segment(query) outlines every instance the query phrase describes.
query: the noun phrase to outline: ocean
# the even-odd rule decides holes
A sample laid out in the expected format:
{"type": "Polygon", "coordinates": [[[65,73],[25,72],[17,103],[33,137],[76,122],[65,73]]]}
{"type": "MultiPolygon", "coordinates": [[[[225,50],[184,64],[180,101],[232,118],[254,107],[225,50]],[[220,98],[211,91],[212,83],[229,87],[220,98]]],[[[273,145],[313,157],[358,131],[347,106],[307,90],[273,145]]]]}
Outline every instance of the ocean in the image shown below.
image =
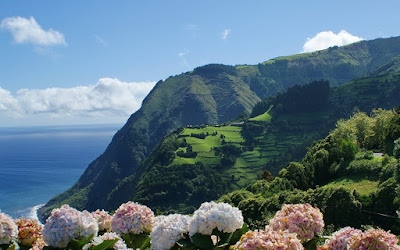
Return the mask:
{"type": "Polygon", "coordinates": [[[36,218],[36,210],[54,196],[70,188],[79,178],[90,163],[104,152],[112,137],[122,125],[85,125],[83,126],[60,126],[32,127],[0,128],[0,211],[16,218],[23,217],[36,218]]]}

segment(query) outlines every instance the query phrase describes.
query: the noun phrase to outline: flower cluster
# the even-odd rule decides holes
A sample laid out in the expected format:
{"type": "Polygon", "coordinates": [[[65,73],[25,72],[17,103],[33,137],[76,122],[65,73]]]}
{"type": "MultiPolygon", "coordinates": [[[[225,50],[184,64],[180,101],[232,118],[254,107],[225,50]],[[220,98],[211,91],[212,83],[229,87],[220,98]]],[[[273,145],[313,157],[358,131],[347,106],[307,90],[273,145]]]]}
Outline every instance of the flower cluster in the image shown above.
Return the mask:
{"type": "Polygon", "coordinates": [[[30,249],[31,250],[31,249],[34,250],[42,250],[46,245],[46,244],[43,239],[44,238],[38,238],[32,245],[30,249]]]}
{"type": "Polygon", "coordinates": [[[338,249],[348,249],[352,250],[361,249],[390,249],[395,250],[400,248],[398,244],[398,240],[395,235],[381,229],[376,229],[372,228],[364,232],[350,227],[346,227],[341,229],[333,234],[330,239],[326,240],[325,245],[318,247],[319,250],[338,249]]]}
{"type": "Polygon", "coordinates": [[[324,226],[323,216],[318,208],[314,208],[309,204],[290,204],[288,205],[283,205],[282,209],[275,214],[274,218],[269,221],[269,225],[272,229],[277,230],[287,230],[291,233],[296,233],[298,238],[303,242],[305,242],[313,238],[317,234],[321,232],[324,226]]]}
{"type": "Polygon", "coordinates": [[[190,216],[186,215],[174,214],[166,216],[157,216],[155,225],[150,235],[151,239],[152,249],[158,250],[169,249],[174,246],[175,242],[179,241],[179,240],[184,238],[184,234],[188,234],[189,228],[190,216]]]}
{"type": "Polygon", "coordinates": [[[301,241],[297,238],[295,233],[290,233],[287,231],[275,231],[270,226],[266,226],[265,230],[259,231],[257,230],[248,232],[243,235],[242,236],[239,242],[237,242],[233,249],[241,250],[248,249],[272,249],[289,250],[293,250],[304,249],[301,241]]]}
{"type": "Polygon", "coordinates": [[[119,236],[115,233],[111,232],[107,232],[100,236],[94,238],[91,243],[90,246],[96,246],[100,245],[103,241],[107,240],[111,240],[118,239],[118,241],[113,245],[113,249],[120,250],[127,250],[128,248],[124,241],[122,240],[120,236],[119,236]]]}
{"type": "Polygon", "coordinates": [[[19,233],[18,238],[18,242],[23,245],[26,246],[32,246],[36,241],[42,237],[42,234],[43,226],[39,224],[37,220],[33,220],[25,218],[19,218],[21,219],[16,219],[15,222],[17,224],[19,233]]]}
{"type": "Polygon", "coordinates": [[[354,244],[354,242],[360,239],[362,235],[362,231],[351,227],[345,227],[334,233],[330,238],[330,239],[326,240],[324,246],[321,246],[317,249],[347,249],[347,246],[354,244]]]}
{"type": "Polygon", "coordinates": [[[0,245],[3,244],[9,244],[18,237],[18,228],[17,226],[11,217],[3,213],[0,213],[0,245]]]}
{"type": "Polygon", "coordinates": [[[111,226],[112,218],[113,218],[106,210],[105,212],[103,208],[102,210],[97,209],[97,210],[91,213],[93,217],[97,220],[99,227],[99,231],[111,231],[111,226]]]}
{"type": "Polygon", "coordinates": [[[149,233],[151,232],[154,224],[154,213],[146,206],[141,205],[137,203],[134,203],[129,201],[129,202],[123,204],[119,207],[115,213],[111,223],[112,231],[121,234],[126,234],[130,233],[136,235],[144,232],[149,233]]]}
{"type": "Polygon", "coordinates": [[[237,208],[225,203],[205,202],[200,207],[194,214],[189,226],[189,235],[192,236],[196,233],[199,233],[205,235],[211,235],[213,230],[213,229],[217,228],[220,232],[229,233],[233,232],[239,229],[243,226],[243,219],[242,212],[237,208]]]}
{"type": "Polygon", "coordinates": [[[50,246],[60,248],[65,248],[71,240],[81,238],[87,238],[92,234],[97,236],[98,230],[98,224],[96,220],[89,212],[85,211],[81,212],[64,204],[61,208],[52,210],[51,215],[46,221],[43,232],[43,237],[46,243],[50,246]]]}

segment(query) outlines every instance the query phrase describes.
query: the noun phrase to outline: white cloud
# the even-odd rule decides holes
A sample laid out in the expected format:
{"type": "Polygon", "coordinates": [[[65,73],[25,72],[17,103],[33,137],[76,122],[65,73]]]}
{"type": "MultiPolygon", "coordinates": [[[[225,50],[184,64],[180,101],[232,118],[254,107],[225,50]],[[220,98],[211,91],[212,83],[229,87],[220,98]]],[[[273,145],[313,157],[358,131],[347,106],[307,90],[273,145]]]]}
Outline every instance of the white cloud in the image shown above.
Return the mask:
{"type": "Polygon", "coordinates": [[[13,94],[10,91],[0,88],[0,115],[17,118],[27,116],[43,116],[55,118],[60,117],[73,117],[77,118],[88,117],[105,117],[109,118],[116,117],[126,117],[139,109],[144,98],[154,86],[156,82],[124,82],[114,78],[102,78],[95,85],[79,86],[68,88],[27,89],[22,89],[13,94]]]}
{"type": "Polygon", "coordinates": [[[225,30],[221,33],[221,37],[224,41],[225,40],[229,37],[231,30],[229,29],[223,29],[225,30]]]}
{"type": "Polygon", "coordinates": [[[321,50],[334,46],[341,46],[349,44],[363,40],[363,38],[356,36],[353,35],[349,33],[345,30],[343,30],[336,34],[331,31],[324,31],[319,33],[315,36],[312,38],[307,38],[307,40],[303,46],[303,52],[311,52],[319,50],[321,50]]]}
{"type": "Polygon", "coordinates": [[[12,34],[13,38],[16,43],[30,43],[36,45],[44,46],[63,45],[67,45],[63,34],[58,31],[52,30],[54,29],[45,30],[39,25],[33,17],[28,18],[18,17],[12,17],[4,18],[0,24],[0,28],[7,30],[12,34]]]}

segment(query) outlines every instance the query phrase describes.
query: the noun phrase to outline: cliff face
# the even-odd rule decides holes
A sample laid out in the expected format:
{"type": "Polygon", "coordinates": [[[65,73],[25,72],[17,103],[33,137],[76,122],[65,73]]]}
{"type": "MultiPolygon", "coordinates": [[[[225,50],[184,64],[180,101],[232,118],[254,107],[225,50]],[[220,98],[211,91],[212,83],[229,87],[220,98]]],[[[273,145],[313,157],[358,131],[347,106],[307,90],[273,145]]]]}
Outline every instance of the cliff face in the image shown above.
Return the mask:
{"type": "Polygon", "coordinates": [[[167,134],[179,127],[189,125],[222,123],[235,118],[244,111],[250,112],[252,107],[262,98],[274,95],[278,92],[296,84],[302,85],[315,80],[325,79],[330,81],[332,86],[340,85],[358,77],[365,75],[374,69],[388,62],[400,54],[400,37],[361,42],[340,48],[332,48],[318,52],[278,58],[256,65],[237,66],[211,65],[197,68],[193,71],[170,77],[164,81],[159,81],[143,102],[142,107],[130,117],[126,124],[115,134],[112,141],[103,154],[91,163],[76,184],[65,192],[51,199],[39,212],[41,218],[48,216],[51,209],[65,203],[80,209],[94,210],[98,208],[115,209],[114,203],[110,198],[110,194],[125,177],[135,175],[141,162],[148,156],[157,143],[167,134]]]}

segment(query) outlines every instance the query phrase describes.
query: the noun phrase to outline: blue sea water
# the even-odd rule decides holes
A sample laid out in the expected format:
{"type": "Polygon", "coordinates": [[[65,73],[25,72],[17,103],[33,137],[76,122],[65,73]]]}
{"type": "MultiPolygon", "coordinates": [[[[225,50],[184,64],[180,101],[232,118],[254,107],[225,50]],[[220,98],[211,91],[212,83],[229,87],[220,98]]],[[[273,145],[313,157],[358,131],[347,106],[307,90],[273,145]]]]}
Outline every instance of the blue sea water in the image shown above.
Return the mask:
{"type": "Polygon", "coordinates": [[[36,217],[36,209],[47,202],[52,197],[66,190],[76,182],[87,167],[90,162],[103,153],[115,133],[122,125],[87,125],[83,126],[65,126],[0,128],[0,211],[16,218],[23,216],[32,218],[36,217]]]}

